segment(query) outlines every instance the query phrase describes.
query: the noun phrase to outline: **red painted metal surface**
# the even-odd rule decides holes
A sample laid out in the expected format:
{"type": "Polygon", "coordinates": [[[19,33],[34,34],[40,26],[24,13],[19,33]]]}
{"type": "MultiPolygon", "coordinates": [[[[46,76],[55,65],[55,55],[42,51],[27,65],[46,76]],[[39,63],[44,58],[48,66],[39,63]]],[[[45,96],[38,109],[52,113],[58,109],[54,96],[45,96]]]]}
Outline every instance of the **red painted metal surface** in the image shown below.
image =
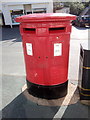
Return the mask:
{"type": "Polygon", "coordinates": [[[74,20],[76,17],[77,16],[61,14],[53,13],[55,14],[38,14],[22,16],[17,18],[16,20],[17,22],[21,22],[20,27],[21,37],[22,35],[24,53],[26,69],[26,76],[27,80],[33,83],[41,85],[49,85],[49,86],[61,84],[67,81],[68,77],[68,67],[69,53],[70,41],[70,37],[71,27],[70,20],[74,20]]]}

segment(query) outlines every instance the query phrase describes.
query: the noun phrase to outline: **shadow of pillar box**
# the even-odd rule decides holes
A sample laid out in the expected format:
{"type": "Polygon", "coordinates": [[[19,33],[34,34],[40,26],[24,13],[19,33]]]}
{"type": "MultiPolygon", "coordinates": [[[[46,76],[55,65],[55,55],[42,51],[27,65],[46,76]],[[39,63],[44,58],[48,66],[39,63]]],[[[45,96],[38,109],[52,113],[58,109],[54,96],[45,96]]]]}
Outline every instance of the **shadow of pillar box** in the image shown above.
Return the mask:
{"type": "Polygon", "coordinates": [[[87,104],[90,105],[90,49],[88,45],[88,41],[87,43],[81,44],[80,49],[80,60],[79,75],[79,87],[80,99],[83,104],[87,104]]]}
{"type": "Polygon", "coordinates": [[[71,26],[71,21],[76,19],[76,16],[68,14],[52,13],[46,13],[48,14],[42,13],[44,14],[33,14],[22,16],[15,19],[17,20],[15,21],[20,22],[20,32],[23,39],[22,38],[24,53],[26,69],[26,73],[27,87],[29,93],[36,97],[44,98],[49,99],[54,99],[58,98],[63,97],[67,94],[68,78],[68,70],[69,50],[70,40],[71,26]]]}

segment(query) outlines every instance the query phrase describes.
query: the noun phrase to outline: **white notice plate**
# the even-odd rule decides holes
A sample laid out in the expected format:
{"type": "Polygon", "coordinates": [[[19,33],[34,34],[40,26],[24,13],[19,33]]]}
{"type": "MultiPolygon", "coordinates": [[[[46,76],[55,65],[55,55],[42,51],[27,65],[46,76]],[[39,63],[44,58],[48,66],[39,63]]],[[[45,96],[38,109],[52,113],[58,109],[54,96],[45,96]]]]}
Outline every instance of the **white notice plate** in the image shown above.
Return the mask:
{"type": "Polygon", "coordinates": [[[27,55],[29,55],[33,56],[32,45],[31,43],[26,43],[26,45],[27,55]]]}
{"type": "Polygon", "coordinates": [[[55,43],[54,46],[54,56],[61,56],[62,54],[62,43],[55,43]]]}

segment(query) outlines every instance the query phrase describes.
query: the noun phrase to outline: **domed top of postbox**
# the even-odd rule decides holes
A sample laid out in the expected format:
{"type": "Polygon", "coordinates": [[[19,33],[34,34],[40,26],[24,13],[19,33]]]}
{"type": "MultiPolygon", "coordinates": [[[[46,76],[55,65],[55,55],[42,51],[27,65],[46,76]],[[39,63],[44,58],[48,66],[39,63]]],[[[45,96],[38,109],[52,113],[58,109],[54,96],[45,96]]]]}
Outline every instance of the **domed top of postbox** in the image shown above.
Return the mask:
{"type": "Polygon", "coordinates": [[[45,13],[39,14],[41,13],[37,14],[30,14],[21,16],[16,18],[16,22],[33,22],[46,21],[66,21],[75,20],[76,18],[76,16],[74,15],[63,13],[45,13]]]}

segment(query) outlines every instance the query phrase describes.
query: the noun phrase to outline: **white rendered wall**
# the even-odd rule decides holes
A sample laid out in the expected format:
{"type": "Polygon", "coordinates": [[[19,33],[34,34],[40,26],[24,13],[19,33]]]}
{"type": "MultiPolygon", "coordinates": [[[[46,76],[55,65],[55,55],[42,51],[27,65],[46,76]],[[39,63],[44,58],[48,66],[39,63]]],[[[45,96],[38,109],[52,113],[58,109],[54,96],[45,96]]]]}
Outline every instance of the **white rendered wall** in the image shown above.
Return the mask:
{"type": "Polygon", "coordinates": [[[53,13],[53,0],[42,0],[44,1],[40,0],[27,0],[27,2],[24,0],[20,1],[22,0],[15,0],[17,1],[13,0],[10,2],[10,0],[8,0],[8,3],[7,0],[2,0],[4,1],[0,0],[2,1],[2,11],[4,16],[5,24],[6,25],[11,25],[12,27],[12,22],[10,10],[20,10],[20,9],[24,10],[24,5],[28,4],[28,5],[32,4],[31,7],[32,5],[31,9],[36,8],[34,7],[39,8],[46,8],[46,12],[49,13],[53,13]]]}
{"type": "Polygon", "coordinates": [[[5,25],[12,25],[11,15],[8,7],[6,4],[3,4],[2,6],[2,10],[4,17],[5,25]]]}

